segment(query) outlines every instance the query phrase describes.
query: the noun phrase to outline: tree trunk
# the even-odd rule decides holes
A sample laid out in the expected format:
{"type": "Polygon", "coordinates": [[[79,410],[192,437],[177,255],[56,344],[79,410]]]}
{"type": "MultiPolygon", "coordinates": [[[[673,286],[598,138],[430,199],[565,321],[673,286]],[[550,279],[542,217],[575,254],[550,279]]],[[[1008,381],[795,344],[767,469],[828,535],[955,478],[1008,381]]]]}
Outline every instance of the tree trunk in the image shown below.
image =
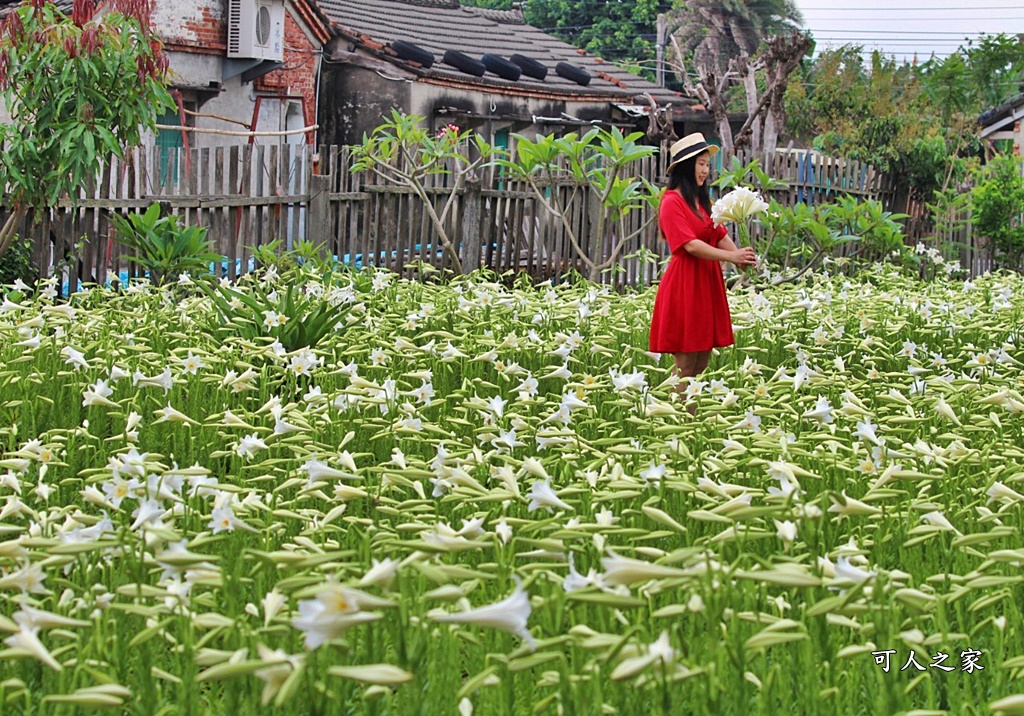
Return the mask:
{"type": "Polygon", "coordinates": [[[697,67],[701,78],[697,87],[699,94],[707,109],[714,117],[722,148],[726,156],[733,154],[734,150],[734,139],[723,92],[725,84],[724,80],[720,82],[710,66],[702,63],[697,67]]]}
{"type": "MultiPolygon", "coordinates": [[[[754,115],[760,111],[756,80],[758,65],[751,62],[749,56],[743,55],[736,61],[745,86],[748,117],[754,115]]],[[[756,118],[750,124],[751,129],[750,146],[754,156],[759,156],[763,150],[761,124],[756,118]]]]}
{"type": "Polygon", "coordinates": [[[728,71],[719,77],[717,73],[716,52],[714,48],[709,46],[703,47],[699,57],[696,61],[699,80],[696,85],[690,80],[683,52],[674,34],[671,39],[676,60],[675,67],[678,76],[688,94],[701,100],[707,110],[714,117],[723,152],[728,155],[733,153],[734,146],[733,135],[729,121],[724,95],[728,82],[728,71]]]}
{"type": "Polygon", "coordinates": [[[772,151],[776,148],[779,134],[785,130],[787,120],[784,100],[789,78],[811,46],[810,38],[800,33],[794,33],[787,37],[777,36],[769,39],[766,54],[766,60],[769,100],[764,132],[764,146],[767,151],[772,151]]]}
{"type": "Polygon", "coordinates": [[[17,201],[12,208],[12,212],[0,230],[0,257],[1,259],[13,242],[19,225],[26,215],[28,207],[17,201]]]}

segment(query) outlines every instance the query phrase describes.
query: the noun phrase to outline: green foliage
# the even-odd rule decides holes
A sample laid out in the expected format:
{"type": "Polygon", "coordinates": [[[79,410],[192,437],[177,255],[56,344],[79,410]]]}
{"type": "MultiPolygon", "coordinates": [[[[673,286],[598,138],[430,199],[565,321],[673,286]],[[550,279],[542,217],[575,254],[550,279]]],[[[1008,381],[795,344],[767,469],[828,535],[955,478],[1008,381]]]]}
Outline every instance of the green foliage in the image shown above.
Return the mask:
{"type": "Polygon", "coordinates": [[[866,253],[875,258],[902,252],[904,240],[900,221],[908,215],[885,211],[882,203],[875,200],[861,201],[852,196],[844,196],[834,202],[812,206],[800,202],[789,208],[771,199],[768,214],[761,220],[767,235],[766,260],[780,267],[781,273],[777,281],[795,280],[827,258],[839,259],[847,263],[866,253]],[[838,253],[844,244],[857,244],[857,249],[841,258],[838,253]]]}
{"type": "Polygon", "coordinates": [[[503,150],[488,143],[481,135],[449,124],[433,135],[423,125],[425,117],[392,109],[391,115],[369,135],[364,135],[362,144],[353,148],[353,171],[371,171],[389,183],[410,189],[420,199],[446,255],[457,274],[463,273],[462,262],[449,232],[448,220],[467,181],[474,177],[477,170],[489,165],[492,157],[503,155],[503,150]],[[435,206],[435,192],[438,182],[427,178],[445,174],[451,179],[442,185],[449,192],[439,212],[435,206]]]}
{"type": "Polygon", "coordinates": [[[153,129],[158,116],[173,104],[164,83],[167,62],[160,45],[138,18],[126,16],[113,7],[94,20],[83,16],[83,7],[76,3],[72,16],[63,15],[53,3],[33,2],[12,7],[0,29],[0,95],[11,121],[0,125],[0,186],[6,187],[5,201],[14,218],[0,229],[0,256],[8,249],[16,225],[29,209],[54,206],[63,196],[76,203],[80,187],[94,175],[100,161],[123,156],[127,147],[139,145],[144,131],[153,129]]]}
{"type": "Polygon", "coordinates": [[[761,168],[759,160],[755,159],[744,165],[734,154],[731,158],[731,166],[727,169],[723,167],[719,172],[718,177],[712,184],[721,189],[729,189],[741,186],[752,186],[763,193],[773,190],[787,188],[788,184],[781,180],[773,178],[761,168]]]}
{"type": "MultiPolygon", "coordinates": [[[[524,19],[528,24],[541,28],[562,40],[651,80],[655,78],[654,65],[657,16],[671,7],[671,3],[661,0],[638,0],[626,3],[597,3],[592,0],[532,0],[523,6],[524,19]]],[[[467,5],[507,10],[512,8],[513,0],[470,0],[467,5]]]]}
{"type": "Polygon", "coordinates": [[[138,264],[148,271],[153,285],[162,285],[170,278],[183,273],[209,273],[209,263],[223,260],[223,256],[212,252],[205,227],[179,225],[179,217],[174,215],[162,216],[160,204],[154,202],[144,214],[111,215],[115,241],[135,251],[135,255],[124,256],[128,260],[138,264]]]}
{"type": "Polygon", "coordinates": [[[943,173],[947,152],[934,150],[942,137],[935,138],[937,122],[912,68],[906,65],[900,66],[876,52],[872,56],[870,71],[863,66],[857,48],[844,48],[838,51],[824,53],[808,77],[816,87],[810,98],[810,108],[814,117],[815,147],[828,154],[866,162],[882,170],[916,180],[914,187],[930,193],[943,173]]]}
{"type": "Polygon", "coordinates": [[[976,40],[970,40],[955,53],[943,60],[934,58],[922,65],[921,74],[927,91],[935,98],[937,107],[945,111],[948,118],[950,109],[974,115],[986,108],[998,105],[1018,93],[1024,78],[1024,46],[1015,35],[1000,33],[996,35],[985,35],[976,40]]]}
{"type": "Polygon", "coordinates": [[[529,184],[540,203],[564,228],[577,256],[587,268],[589,280],[595,281],[603,271],[614,269],[624,248],[640,235],[656,214],[661,190],[643,177],[629,175],[628,166],[655,153],[657,148],[637,143],[644,133],[636,132],[626,135],[614,127],[610,130],[595,128],[580,136],[573,132],[563,136],[540,135],[533,140],[515,133],[517,154],[511,159],[496,159],[495,163],[529,184]],[[592,246],[605,246],[608,239],[614,239],[614,247],[608,257],[590,256],[582,247],[581,237],[577,237],[569,219],[575,203],[584,201],[586,196],[595,197],[600,210],[592,225],[592,246]],[[639,230],[627,235],[624,221],[629,212],[645,207],[649,207],[652,219],[639,230]],[[560,187],[569,187],[566,193],[560,187]]]}
{"type": "Polygon", "coordinates": [[[293,249],[289,251],[280,251],[285,242],[281,239],[277,239],[257,247],[247,247],[252,251],[254,259],[258,267],[273,267],[280,275],[304,267],[309,267],[318,272],[333,267],[334,261],[324,258],[324,244],[303,240],[296,240],[293,244],[293,249]]]}
{"type": "Polygon", "coordinates": [[[931,196],[935,190],[943,191],[956,171],[955,163],[963,157],[978,153],[977,118],[981,112],[1016,95],[1024,79],[1024,47],[1016,37],[1000,34],[970,42],[945,59],[933,58],[916,66],[899,64],[875,51],[866,67],[860,46],[849,45],[823,52],[803,69],[804,82],[791,82],[786,95],[788,130],[828,154],[864,161],[896,176],[923,197],[931,196]]]}
{"type": "Polygon", "coordinates": [[[1021,221],[1021,212],[1024,205],[1024,179],[1021,175],[1021,166],[1019,157],[1007,156],[996,158],[976,172],[977,182],[971,192],[972,221],[981,235],[989,238],[997,260],[1001,259],[1005,267],[1021,271],[1024,257],[1024,226],[1021,221]]]}
{"type": "Polygon", "coordinates": [[[101,158],[124,156],[125,147],[139,145],[144,131],[153,129],[158,115],[173,105],[158,67],[159,48],[136,20],[114,11],[78,26],[51,3],[30,3],[11,10],[18,20],[8,19],[7,30],[0,39],[0,65],[0,95],[12,120],[0,126],[0,185],[8,185],[8,199],[36,207],[51,206],[66,194],[75,200],[78,188],[92,176],[101,158]]]}
{"type": "MultiPolygon", "coordinates": [[[[332,269],[325,269],[317,277],[298,268],[280,276],[287,285],[283,289],[276,286],[274,280],[259,281],[248,280],[245,290],[236,289],[211,279],[197,283],[211,299],[215,308],[214,319],[209,326],[213,333],[226,340],[237,337],[250,341],[278,340],[287,352],[316,347],[350,313],[345,307],[335,305],[320,291],[303,290],[297,283],[304,279],[319,281],[321,286],[331,284],[332,269]]],[[[276,271],[265,277],[272,279],[276,271]]]]}
{"type": "Polygon", "coordinates": [[[899,249],[903,246],[903,228],[899,221],[908,218],[907,214],[886,211],[881,202],[874,200],[862,201],[853,196],[845,196],[839,198],[836,202],[822,207],[823,213],[822,219],[827,226],[834,227],[841,236],[857,237],[863,248],[883,255],[899,249]]]}
{"type": "Polygon", "coordinates": [[[482,135],[449,124],[433,135],[423,124],[425,117],[415,114],[408,114],[393,108],[390,116],[368,136],[364,135],[363,143],[353,148],[354,163],[352,171],[380,170],[384,165],[398,173],[405,173],[415,177],[457,172],[473,164],[464,148],[470,142],[480,155],[489,156],[500,150],[487,143],[482,135]]]}
{"type": "Polygon", "coordinates": [[[38,273],[37,268],[32,263],[32,246],[27,242],[14,241],[10,250],[0,256],[0,284],[11,284],[18,280],[31,284],[35,279],[38,273]]]}
{"type": "Polygon", "coordinates": [[[715,58],[718,71],[725,71],[730,59],[744,53],[753,56],[764,39],[774,35],[786,35],[801,27],[803,20],[797,3],[792,0],[689,0],[684,3],[678,3],[669,16],[669,26],[675,29],[673,33],[687,55],[708,56],[715,58]]]}
{"type": "MultiPolygon", "coordinates": [[[[971,193],[962,191],[958,187],[950,186],[943,190],[935,190],[933,200],[926,205],[934,223],[934,236],[939,237],[946,237],[957,234],[970,223],[970,213],[971,193]]],[[[923,259],[921,253],[908,251],[904,255],[905,260],[919,268],[923,278],[926,272],[934,279],[937,266],[933,263],[930,265],[923,259]]],[[[939,251],[940,256],[949,254],[956,250],[969,248],[968,244],[947,238],[941,245],[936,247],[939,251]]]]}

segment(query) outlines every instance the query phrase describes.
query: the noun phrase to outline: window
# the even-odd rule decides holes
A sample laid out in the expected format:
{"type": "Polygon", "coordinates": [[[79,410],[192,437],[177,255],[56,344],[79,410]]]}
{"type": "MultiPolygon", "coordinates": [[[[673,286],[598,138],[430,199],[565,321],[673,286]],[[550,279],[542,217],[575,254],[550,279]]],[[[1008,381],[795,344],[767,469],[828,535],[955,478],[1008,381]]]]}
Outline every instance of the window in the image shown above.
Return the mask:
{"type": "MultiPolygon", "coordinates": [[[[178,173],[181,151],[184,146],[184,133],[179,130],[158,129],[155,140],[155,144],[159,149],[159,163],[158,186],[178,186],[178,173]]],[[[156,124],[181,126],[181,119],[178,110],[173,110],[160,115],[156,124]]],[[[183,105],[186,110],[196,111],[196,101],[184,100],[183,105]]],[[[186,114],[186,126],[194,126],[194,121],[186,114]]]]}
{"type": "MultiPolygon", "coordinates": [[[[509,148],[509,142],[510,134],[509,129],[506,128],[495,131],[493,141],[493,145],[495,149],[506,150],[509,148]]],[[[498,167],[498,177],[503,176],[505,171],[503,167],[498,167]]],[[[497,188],[499,191],[504,189],[504,182],[499,181],[497,188]]]]}

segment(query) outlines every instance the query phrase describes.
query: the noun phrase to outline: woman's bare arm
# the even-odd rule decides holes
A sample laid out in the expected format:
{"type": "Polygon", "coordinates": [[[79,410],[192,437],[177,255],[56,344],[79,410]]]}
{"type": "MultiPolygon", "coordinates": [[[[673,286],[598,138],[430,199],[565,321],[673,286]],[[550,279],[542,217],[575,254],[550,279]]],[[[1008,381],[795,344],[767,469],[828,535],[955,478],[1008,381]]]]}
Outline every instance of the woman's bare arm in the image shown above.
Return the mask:
{"type": "Polygon", "coordinates": [[[753,264],[755,260],[752,249],[745,249],[725,250],[713,247],[698,239],[686,242],[683,246],[684,250],[693,257],[709,260],[726,261],[739,265],[753,264]]]}

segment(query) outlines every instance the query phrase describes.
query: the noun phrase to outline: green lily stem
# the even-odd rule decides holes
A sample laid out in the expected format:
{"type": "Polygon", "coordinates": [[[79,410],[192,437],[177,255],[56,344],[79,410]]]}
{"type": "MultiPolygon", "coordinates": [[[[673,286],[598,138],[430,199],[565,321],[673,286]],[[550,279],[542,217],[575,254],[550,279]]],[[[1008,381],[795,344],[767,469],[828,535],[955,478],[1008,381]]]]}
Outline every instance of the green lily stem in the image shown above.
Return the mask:
{"type": "MultiPolygon", "coordinates": [[[[757,251],[749,226],[749,219],[745,219],[736,222],[739,241],[738,247],[749,246],[753,249],[756,255],[757,251]]],[[[755,270],[748,266],[744,266],[742,269],[745,278],[745,282],[749,283],[756,274],[755,270]]]]}

